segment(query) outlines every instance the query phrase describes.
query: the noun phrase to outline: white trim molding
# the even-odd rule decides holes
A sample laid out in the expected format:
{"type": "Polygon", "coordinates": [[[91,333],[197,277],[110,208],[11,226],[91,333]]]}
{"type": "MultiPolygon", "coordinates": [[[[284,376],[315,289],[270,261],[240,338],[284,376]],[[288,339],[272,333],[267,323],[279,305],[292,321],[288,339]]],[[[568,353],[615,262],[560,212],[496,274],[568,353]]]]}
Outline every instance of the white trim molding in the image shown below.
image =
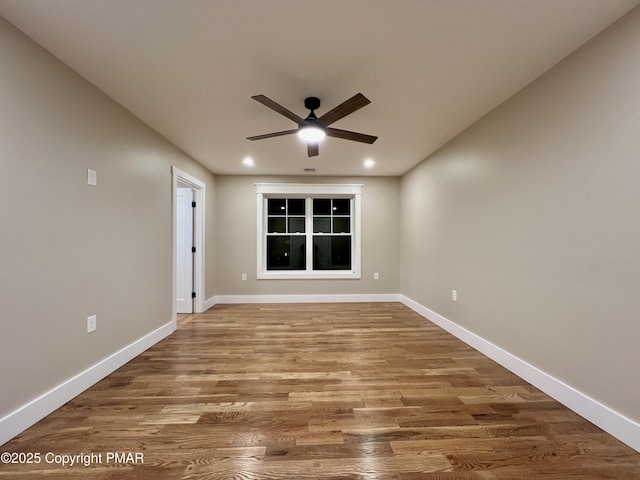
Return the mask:
{"type": "Polygon", "coordinates": [[[218,303],[219,303],[216,296],[213,296],[209,298],[204,302],[204,311],[207,311],[218,303]]]}
{"type": "Polygon", "coordinates": [[[175,331],[175,321],[171,321],[149,333],[58,385],[0,419],[0,445],[4,444],[90,387],[175,331]]]}
{"type": "Polygon", "coordinates": [[[636,450],[640,452],[640,424],[616,411],[518,357],[424,306],[401,294],[400,301],[405,305],[504,367],[591,422],[636,450]]]}
{"type": "Polygon", "coordinates": [[[320,196],[325,195],[329,196],[334,195],[352,195],[361,194],[363,184],[316,184],[294,183],[255,183],[256,189],[258,194],[271,195],[277,195],[281,194],[292,195],[309,195],[320,196]]]}
{"type": "Polygon", "coordinates": [[[172,270],[173,284],[172,288],[173,294],[173,319],[177,318],[177,307],[176,303],[177,293],[177,234],[176,230],[177,218],[177,195],[178,181],[192,187],[194,196],[193,200],[196,204],[194,215],[194,234],[193,239],[196,250],[194,257],[193,284],[193,290],[196,294],[193,307],[195,313],[206,311],[204,298],[205,290],[205,206],[206,184],[198,179],[174,166],[172,167],[172,270]]]}
{"type": "Polygon", "coordinates": [[[285,303],[357,303],[390,302],[400,302],[400,294],[308,294],[306,295],[221,295],[213,297],[207,300],[207,304],[213,306],[217,304],[285,303]]]}

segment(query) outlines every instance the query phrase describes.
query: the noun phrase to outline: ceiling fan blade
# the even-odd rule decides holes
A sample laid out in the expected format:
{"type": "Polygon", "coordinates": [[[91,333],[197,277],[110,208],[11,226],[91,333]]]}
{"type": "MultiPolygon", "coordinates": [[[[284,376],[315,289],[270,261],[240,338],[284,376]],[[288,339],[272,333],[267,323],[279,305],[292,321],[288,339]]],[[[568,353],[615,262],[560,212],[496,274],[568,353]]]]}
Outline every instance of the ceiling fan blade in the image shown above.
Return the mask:
{"type": "Polygon", "coordinates": [[[372,102],[362,94],[358,93],[333,109],[321,116],[318,120],[322,125],[327,126],[348,115],[371,103],[372,102]]]}
{"type": "Polygon", "coordinates": [[[258,140],[276,137],[295,133],[299,130],[295,129],[292,129],[294,130],[289,130],[276,132],[267,134],[260,135],[249,137],[246,138],[253,141],[258,140]]]}
{"type": "Polygon", "coordinates": [[[372,144],[376,141],[378,137],[350,131],[333,128],[326,128],[326,135],[331,137],[360,142],[363,143],[372,144]]]}
{"type": "Polygon", "coordinates": [[[308,157],[318,156],[319,154],[319,147],[318,143],[308,143],[307,145],[308,153],[308,157]]]}
{"type": "Polygon", "coordinates": [[[303,119],[294,113],[283,107],[277,103],[267,97],[263,95],[258,95],[250,97],[262,104],[288,118],[300,125],[304,123],[304,119],[303,119]]]}

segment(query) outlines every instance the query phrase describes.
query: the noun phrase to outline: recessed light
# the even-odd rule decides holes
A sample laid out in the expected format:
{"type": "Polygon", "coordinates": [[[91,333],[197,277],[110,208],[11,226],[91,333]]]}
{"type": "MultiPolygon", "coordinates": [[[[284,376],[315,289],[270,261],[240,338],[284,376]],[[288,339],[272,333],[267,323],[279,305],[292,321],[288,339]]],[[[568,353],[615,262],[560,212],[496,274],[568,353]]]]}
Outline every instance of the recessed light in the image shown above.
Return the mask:
{"type": "Polygon", "coordinates": [[[254,160],[252,159],[253,158],[248,156],[244,158],[242,163],[247,167],[254,167],[255,165],[254,160]]]}
{"type": "Polygon", "coordinates": [[[364,162],[364,167],[368,169],[373,168],[371,167],[375,166],[375,162],[373,159],[369,158],[367,158],[364,162]]]}

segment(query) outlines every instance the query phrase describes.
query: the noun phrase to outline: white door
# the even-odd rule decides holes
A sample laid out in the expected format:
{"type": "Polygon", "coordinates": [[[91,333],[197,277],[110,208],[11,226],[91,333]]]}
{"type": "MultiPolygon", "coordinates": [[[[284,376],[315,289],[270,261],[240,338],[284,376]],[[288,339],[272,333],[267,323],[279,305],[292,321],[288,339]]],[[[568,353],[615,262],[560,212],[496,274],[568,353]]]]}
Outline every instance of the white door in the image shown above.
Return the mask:
{"type": "Polygon", "coordinates": [[[192,297],[193,287],[193,209],[192,205],[193,197],[193,192],[191,188],[177,188],[177,219],[176,223],[177,233],[177,276],[176,280],[177,300],[177,313],[193,313],[193,301],[192,297]]]}

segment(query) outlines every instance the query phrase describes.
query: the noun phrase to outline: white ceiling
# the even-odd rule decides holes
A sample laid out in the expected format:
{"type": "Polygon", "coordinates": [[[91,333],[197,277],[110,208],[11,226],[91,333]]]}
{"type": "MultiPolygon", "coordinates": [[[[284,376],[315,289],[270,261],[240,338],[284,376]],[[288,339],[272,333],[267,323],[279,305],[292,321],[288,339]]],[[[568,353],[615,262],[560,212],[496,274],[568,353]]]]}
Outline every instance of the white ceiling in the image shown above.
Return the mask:
{"type": "Polygon", "coordinates": [[[302,174],[304,168],[316,168],[321,175],[401,175],[635,6],[640,0],[190,0],[0,0],[0,14],[211,171],[221,174],[302,174]],[[335,123],[335,127],[379,136],[373,146],[328,137],[320,146],[320,156],[308,159],[305,146],[293,135],[252,142],[245,137],[297,127],[294,123],[250,98],[261,93],[305,118],[303,99],[315,95],[323,101],[318,116],[360,91],[373,103],[335,123]],[[241,163],[249,155],[256,164],[251,170],[241,163]],[[362,165],[367,157],[377,164],[367,171],[362,165]]]}

